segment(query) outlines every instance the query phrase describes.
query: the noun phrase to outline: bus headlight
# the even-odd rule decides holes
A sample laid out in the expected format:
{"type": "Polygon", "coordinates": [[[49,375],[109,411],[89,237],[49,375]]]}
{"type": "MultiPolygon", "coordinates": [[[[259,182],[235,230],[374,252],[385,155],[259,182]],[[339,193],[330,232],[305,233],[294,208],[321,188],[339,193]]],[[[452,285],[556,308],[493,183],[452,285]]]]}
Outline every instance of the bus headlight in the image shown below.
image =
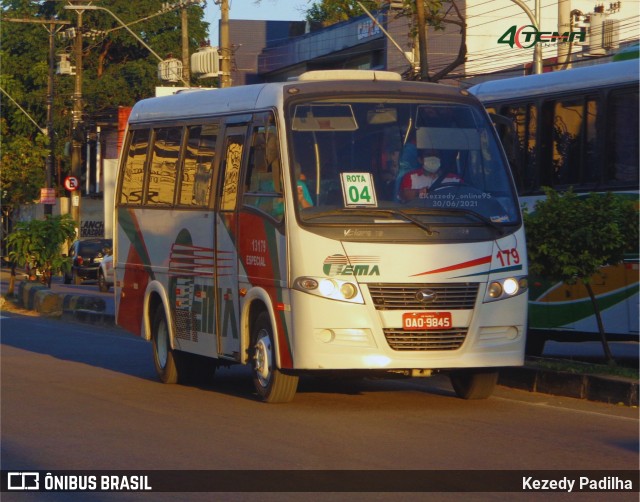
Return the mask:
{"type": "Polygon", "coordinates": [[[357,283],[328,278],[300,277],[295,280],[293,285],[294,289],[307,293],[330,299],[355,303],[365,303],[357,283]]]}
{"type": "Polygon", "coordinates": [[[511,277],[490,282],[487,286],[484,303],[510,298],[522,294],[528,290],[528,282],[527,277],[523,276],[519,277],[511,277]]]}

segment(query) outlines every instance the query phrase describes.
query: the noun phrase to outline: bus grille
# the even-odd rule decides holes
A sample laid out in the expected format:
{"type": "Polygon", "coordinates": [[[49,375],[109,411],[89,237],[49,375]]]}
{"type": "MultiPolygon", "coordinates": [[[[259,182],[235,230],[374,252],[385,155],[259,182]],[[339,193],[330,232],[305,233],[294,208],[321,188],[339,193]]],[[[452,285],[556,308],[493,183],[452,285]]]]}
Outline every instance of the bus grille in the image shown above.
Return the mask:
{"type": "Polygon", "coordinates": [[[470,310],[474,308],[478,291],[479,283],[410,284],[386,284],[372,283],[367,285],[375,306],[377,310],[470,310]],[[418,292],[428,290],[435,294],[435,300],[428,303],[423,302],[418,299],[418,292]]]}
{"type": "Polygon", "coordinates": [[[391,349],[398,351],[425,351],[456,350],[462,345],[466,337],[467,332],[466,328],[460,329],[429,331],[407,331],[399,329],[384,329],[384,333],[387,341],[391,349]]]}

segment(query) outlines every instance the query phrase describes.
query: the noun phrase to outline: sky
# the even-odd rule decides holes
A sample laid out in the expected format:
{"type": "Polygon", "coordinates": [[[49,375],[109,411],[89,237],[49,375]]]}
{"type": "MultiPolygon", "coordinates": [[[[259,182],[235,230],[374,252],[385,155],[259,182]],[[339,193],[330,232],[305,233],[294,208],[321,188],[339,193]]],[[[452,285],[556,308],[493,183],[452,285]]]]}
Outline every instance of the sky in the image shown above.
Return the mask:
{"type": "MultiPolygon", "coordinates": [[[[258,3],[254,0],[229,0],[230,9],[229,14],[231,19],[260,20],[283,20],[300,21],[305,19],[305,12],[313,2],[310,0],[262,0],[258,3]]],[[[207,5],[205,11],[205,20],[210,23],[211,44],[217,44],[218,36],[218,25],[221,15],[220,6],[214,4],[214,0],[207,0],[207,5]]]]}

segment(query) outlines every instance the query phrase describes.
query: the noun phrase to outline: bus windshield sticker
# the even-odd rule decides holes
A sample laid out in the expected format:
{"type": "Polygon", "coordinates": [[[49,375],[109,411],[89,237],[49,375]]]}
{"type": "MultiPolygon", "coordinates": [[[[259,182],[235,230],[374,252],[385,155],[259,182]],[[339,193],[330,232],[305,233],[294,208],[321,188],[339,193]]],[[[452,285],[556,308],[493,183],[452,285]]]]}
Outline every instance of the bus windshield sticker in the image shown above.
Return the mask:
{"type": "Polygon", "coordinates": [[[378,207],[376,196],[375,189],[371,173],[364,172],[360,173],[354,172],[348,173],[341,173],[341,180],[344,202],[344,207],[378,207]]]}
{"type": "Polygon", "coordinates": [[[321,104],[306,104],[296,106],[291,127],[295,131],[354,131],[358,130],[358,125],[351,105],[347,104],[333,104],[329,105],[321,104]]]}

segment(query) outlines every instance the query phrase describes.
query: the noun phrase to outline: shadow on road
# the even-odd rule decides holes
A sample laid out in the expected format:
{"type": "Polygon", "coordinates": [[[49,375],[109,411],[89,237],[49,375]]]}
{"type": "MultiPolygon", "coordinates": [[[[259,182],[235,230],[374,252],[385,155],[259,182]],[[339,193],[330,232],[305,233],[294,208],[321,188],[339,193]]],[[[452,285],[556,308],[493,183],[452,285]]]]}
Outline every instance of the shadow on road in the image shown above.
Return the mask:
{"type": "MultiPolygon", "coordinates": [[[[153,363],[152,344],[117,328],[102,327],[40,318],[27,317],[16,313],[3,313],[1,345],[54,357],[61,360],[85,364],[149,381],[158,382],[153,363]]],[[[451,388],[448,377],[441,375],[428,378],[412,379],[399,377],[385,378],[370,375],[360,376],[351,372],[343,375],[311,376],[301,376],[297,394],[333,394],[354,396],[384,392],[416,392],[455,398],[455,394],[451,388]]],[[[257,400],[252,381],[251,369],[247,366],[234,365],[215,368],[215,377],[206,379],[206,383],[190,381],[188,386],[251,400],[257,400]]],[[[212,369],[216,366],[212,361],[212,369]]]]}

